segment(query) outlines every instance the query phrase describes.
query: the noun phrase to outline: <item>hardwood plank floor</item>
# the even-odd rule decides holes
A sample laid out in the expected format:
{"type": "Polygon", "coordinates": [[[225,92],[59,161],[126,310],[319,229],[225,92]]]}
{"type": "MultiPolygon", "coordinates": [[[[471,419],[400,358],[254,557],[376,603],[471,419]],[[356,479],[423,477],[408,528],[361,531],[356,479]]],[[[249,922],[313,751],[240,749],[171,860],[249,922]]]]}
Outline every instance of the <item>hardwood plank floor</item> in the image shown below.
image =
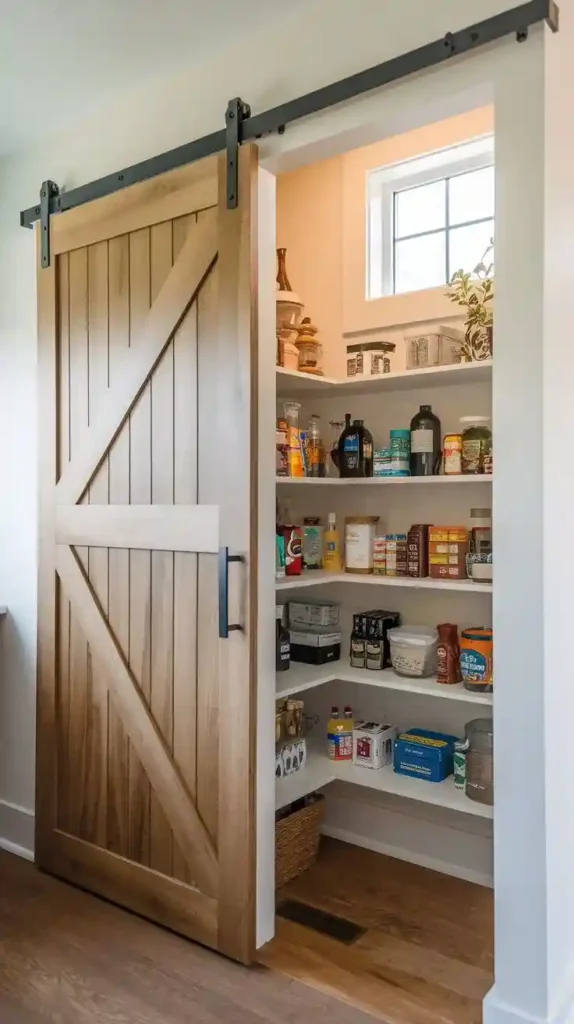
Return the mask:
{"type": "MultiPolygon", "coordinates": [[[[0,1024],[190,1024],[294,1024],[349,1024],[349,1007],[317,991],[293,982],[260,966],[249,970],[103,901],[37,872],[34,866],[0,851],[0,1024]]],[[[352,1024],[374,1024],[371,1016],[353,1012],[352,1024]]]]}
{"type": "Polygon", "coordinates": [[[324,837],[318,864],[281,890],[277,900],[289,898],[346,919],[368,930],[350,947],[293,922],[277,918],[275,939],[260,952],[261,963],[392,1024],[480,1024],[482,1017],[482,999],[493,983],[493,894],[491,890],[324,837]]]}

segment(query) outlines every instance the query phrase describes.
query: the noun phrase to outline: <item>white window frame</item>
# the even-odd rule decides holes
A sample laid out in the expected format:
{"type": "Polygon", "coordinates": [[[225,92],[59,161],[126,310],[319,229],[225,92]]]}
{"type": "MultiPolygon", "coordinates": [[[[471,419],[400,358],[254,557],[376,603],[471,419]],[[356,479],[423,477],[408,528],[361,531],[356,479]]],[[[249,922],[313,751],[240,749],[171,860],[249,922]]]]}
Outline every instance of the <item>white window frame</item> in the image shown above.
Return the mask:
{"type": "Polygon", "coordinates": [[[366,296],[368,300],[377,300],[407,293],[394,291],[394,195],[399,191],[439,180],[470,171],[486,168],[494,164],[494,135],[488,135],[416,158],[369,171],[367,177],[367,209],[366,296]]]}

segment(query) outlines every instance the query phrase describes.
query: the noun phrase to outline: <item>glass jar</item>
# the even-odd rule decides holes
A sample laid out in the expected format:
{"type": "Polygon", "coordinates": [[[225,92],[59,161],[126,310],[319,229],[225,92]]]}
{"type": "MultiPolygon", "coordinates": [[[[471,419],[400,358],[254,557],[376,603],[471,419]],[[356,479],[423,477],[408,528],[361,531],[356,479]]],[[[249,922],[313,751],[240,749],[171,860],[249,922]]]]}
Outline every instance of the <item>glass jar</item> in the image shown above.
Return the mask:
{"type": "Polygon", "coordinates": [[[492,474],[492,432],[490,428],[490,417],[474,415],[460,418],[462,433],[462,474],[492,474]]]}

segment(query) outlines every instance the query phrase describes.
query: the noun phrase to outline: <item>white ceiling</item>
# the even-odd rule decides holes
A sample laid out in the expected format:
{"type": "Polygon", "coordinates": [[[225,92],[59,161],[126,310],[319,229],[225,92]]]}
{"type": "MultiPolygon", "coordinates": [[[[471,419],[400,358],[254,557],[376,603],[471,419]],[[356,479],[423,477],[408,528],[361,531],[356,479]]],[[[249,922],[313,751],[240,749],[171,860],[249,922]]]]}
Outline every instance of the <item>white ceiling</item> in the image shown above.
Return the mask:
{"type": "Polygon", "coordinates": [[[309,0],[0,0],[0,153],[7,153],[31,143],[40,136],[64,129],[108,102],[118,90],[134,87],[144,80],[201,60],[209,53],[230,45],[238,36],[281,17],[281,13],[302,5],[309,0]]]}

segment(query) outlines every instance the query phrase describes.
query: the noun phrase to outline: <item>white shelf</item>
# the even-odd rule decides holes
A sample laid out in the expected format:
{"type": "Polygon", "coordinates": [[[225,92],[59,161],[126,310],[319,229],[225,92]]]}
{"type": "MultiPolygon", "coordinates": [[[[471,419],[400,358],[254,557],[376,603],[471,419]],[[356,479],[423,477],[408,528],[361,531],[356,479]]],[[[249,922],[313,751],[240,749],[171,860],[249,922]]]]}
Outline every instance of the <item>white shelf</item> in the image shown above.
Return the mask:
{"type": "Polygon", "coordinates": [[[335,765],[335,778],[340,781],[366,787],[421,802],[435,805],[486,818],[493,818],[493,808],[470,800],[464,792],[455,788],[452,775],[438,784],[394,773],[392,765],[376,770],[343,762],[335,765]]]}
{"type": "Polygon", "coordinates": [[[342,397],[346,395],[378,393],[382,391],[403,390],[461,384],[489,382],[492,376],[492,360],[480,362],[434,367],[386,374],[379,378],[355,380],[340,380],[303,373],[276,367],[277,396],[284,397],[312,396],[317,397],[331,397],[336,393],[342,397]]]}
{"type": "Polygon", "coordinates": [[[459,812],[470,814],[485,818],[493,818],[493,808],[470,800],[462,791],[455,788],[452,776],[440,783],[433,783],[397,774],[393,771],[392,765],[376,770],[354,765],[350,762],[332,762],[319,744],[315,745],[308,743],[307,763],[304,769],[276,782],[276,809],[280,808],[334,781],[338,781],[365,787],[420,802],[443,807],[459,812]]]}
{"type": "Polygon", "coordinates": [[[342,478],[283,477],[279,476],[276,479],[276,485],[339,486],[420,485],[454,485],[491,484],[493,479],[492,475],[480,474],[470,474],[457,476],[440,475],[427,477],[396,477],[342,478]]]}
{"type": "Polygon", "coordinates": [[[326,755],[307,742],[307,762],[304,768],[290,775],[276,781],[276,806],[277,810],[321,788],[335,780],[334,765],[326,755]]]}
{"type": "Polygon", "coordinates": [[[354,668],[345,660],[322,666],[316,666],[292,662],[289,671],[276,674],[276,698],[283,698],[338,680],[407,693],[476,704],[492,706],[492,694],[472,692],[464,688],[463,684],[445,685],[437,683],[436,678],[417,679],[403,677],[396,674],[392,668],[380,672],[354,668]]]}
{"type": "Polygon", "coordinates": [[[282,580],[276,581],[276,591],[298,589],[335,583],[343,583],[349,585],[383,586],[429,590],[468,592],[480,594],[491,594],[493,588],[492,583],[480,582],[475,582],[471,580],[439,580],[428,578],[392,577],[346,573],[330,573],[319,570],[312,570],[297,576],[287,576],[282,580]]]}

